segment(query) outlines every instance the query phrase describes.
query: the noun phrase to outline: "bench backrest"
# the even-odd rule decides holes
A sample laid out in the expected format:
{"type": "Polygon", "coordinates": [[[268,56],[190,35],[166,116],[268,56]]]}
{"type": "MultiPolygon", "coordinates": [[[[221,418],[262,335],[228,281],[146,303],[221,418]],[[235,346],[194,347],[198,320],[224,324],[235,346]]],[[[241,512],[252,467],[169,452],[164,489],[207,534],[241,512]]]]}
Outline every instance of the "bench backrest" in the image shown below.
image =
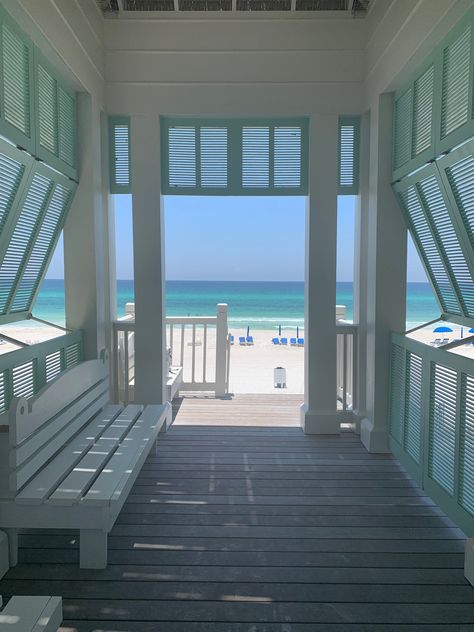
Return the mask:
{"type": "Polygon", "coordinates": [[[30,399],[14,398],[9,412],[10,474],[10,489],[15,492],[22,488],[43,466],[77,434],[84,425],[100,411],[109,400],[109,386],[108,355],[104,350],[99,360],[85,361],[62,373],[34,397],[30,399]]]}

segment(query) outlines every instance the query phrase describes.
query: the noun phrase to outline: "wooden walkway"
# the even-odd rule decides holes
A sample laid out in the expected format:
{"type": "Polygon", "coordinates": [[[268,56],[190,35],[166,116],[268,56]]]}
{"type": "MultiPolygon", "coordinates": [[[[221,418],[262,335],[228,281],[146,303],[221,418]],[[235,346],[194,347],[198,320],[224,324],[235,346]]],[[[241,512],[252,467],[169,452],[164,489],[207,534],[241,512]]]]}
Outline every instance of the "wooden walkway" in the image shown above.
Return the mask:
{"type": "Polygon", "coordinates": [[[0,594],[56,594],[64,596],[64,632],[324,632],[393,632],[430,631],[465,632],[474,630],[474,591],[463,578],[463,534],[452,526],[430,499],[418,489],[390,456],[368,455],[355,435],[346,433],[338,437],[309,437],[294,427],[233,427],[230,413],[226,425],[183,425],[179,411],[176,423],[148,459],[109,538],[109,567],[103,571],[79,570],[77,534],[34,532],[21,535],[20,564],[0,582],[0,594]]]}

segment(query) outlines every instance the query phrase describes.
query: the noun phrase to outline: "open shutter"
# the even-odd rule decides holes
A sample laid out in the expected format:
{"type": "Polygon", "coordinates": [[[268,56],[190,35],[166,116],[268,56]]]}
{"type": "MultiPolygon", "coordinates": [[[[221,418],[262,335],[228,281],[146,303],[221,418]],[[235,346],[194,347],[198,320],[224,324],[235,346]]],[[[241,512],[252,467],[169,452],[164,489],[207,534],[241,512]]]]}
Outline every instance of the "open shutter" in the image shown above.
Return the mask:
{"type": "Polygon", "coordinates": [[[32,135],[32,111],[33,107],[32,72],[32,46],[10,22],[4,18],[1,22],[1,74],[2,80],[1,127],[2,133],[10,138],[17,144],[33,153],[34,147],[34,139],[32,135]]]}
{"type": "Polygon", "coordinates": [[[359,176],[360,154],[360,119],[351,117],[342,117],[339,121],[339,168],[338,195],[355,195],[359,193],[359,176]]]}
{"type": "Polygon", "coordinates": [[[111,116],[109,119],[109,152],[110,164],[109,168],[110,182],[110,193],[131,193],[131,165],[130,142],[130,121],[129,117],[123,117],[111,116]]]}
{"type": "Polygon", "coordinates": [[[472,90],[472,27],[469,23],[455,38],[451,43],[444,48],[442,62],[441,126],[441,140],[445,141],[440,145],[442,150],[453,146],[453,140],[444,140],[472,120],[471,94],[472,90]]]}
{"type": "Polygon", "coordinates": [[[434,65],[430,65],[428,69],[414,82],[413,97],[413,126],[412,149],[412,157],[416,157],[428,150],[433,149],[434,91],[434,84],[435,72],[434,65]]]}
{"type": "Polygon", "coordinates": [[[404,447],[406,451],[414,460],[418,465],[420,462],[421,443],[422,433],[422,361],[421,357],[411,352],[407,352],[406,371],[405,405],[404,426],[404,447]]]}
{"type": "Polygon", "coordinates": [[[209,195],[303,195],[307,193],[307,155],[308,151],[307,122],[301,119],[221,119],[172,119],[162,118],[162,192],[166,194],[209,195]]]}
{"type": "Polygon", "coordinates": [[[395,100],[394,121],[393,165],[395,173],[402,167],[409,162],[411,158],[412,138],[412,88],[410,88],[401,95],[395,100]]]}

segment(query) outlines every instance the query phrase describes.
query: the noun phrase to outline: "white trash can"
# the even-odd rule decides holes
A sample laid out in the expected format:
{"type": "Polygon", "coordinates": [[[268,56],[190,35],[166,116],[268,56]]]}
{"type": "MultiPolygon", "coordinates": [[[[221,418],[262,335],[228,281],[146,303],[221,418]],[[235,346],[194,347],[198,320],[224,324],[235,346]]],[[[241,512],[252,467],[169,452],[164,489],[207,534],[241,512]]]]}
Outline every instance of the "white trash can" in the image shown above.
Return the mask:
{"type": "Polygon", "coordinates": [[[286,388],[286,369],[282,367],[276,367],[274,370],[274,387],[277,388],[286,388]]]}

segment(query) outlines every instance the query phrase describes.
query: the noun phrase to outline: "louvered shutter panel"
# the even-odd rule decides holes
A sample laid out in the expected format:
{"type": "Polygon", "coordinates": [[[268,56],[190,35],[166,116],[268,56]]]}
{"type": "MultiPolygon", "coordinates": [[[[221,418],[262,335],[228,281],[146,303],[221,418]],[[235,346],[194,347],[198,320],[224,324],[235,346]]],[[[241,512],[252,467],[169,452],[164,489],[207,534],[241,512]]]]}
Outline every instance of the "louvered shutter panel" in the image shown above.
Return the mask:
{"type": "Polygon", "coordinates": [[[474,317],[474,283],[451,216],[441,191],[437,177],[433,175],[421,180],[418,186],[428,214],[431,219],[432,224],[439,247],[441,253],[449,274],[459,302],[463,311],[463,315],[474,317]]]}
{"type": "Polygon", "coordinates": [[[204,188],[221,188],[225,189],[228,185],[228,129],[224,127],[201,126],[199,130],[200,164],[200,185],[204,188]]]}
{"type": "Polygon", "coordinates": [[[61,87],[58,87],[58,158],[74,169],[76,165],[76,127],[75,104],[75,97],[61,87]]]}
{"type": "Polygon", "coordinates": [[[416,245],[428,276],[430,280],[443,312],[457,315],[461,314],[460,307],[444,262],[424,211],[419,199],[414,185],[410,185],[403,189],[403,184],[395,187],[399,194],[399,199],[406,216],[409,230],[416,245]]]}
{"type": "Polygon", "coordinates": [[[413,101],[413,132],[412,157],[415,157],[427,150],[432,146],[433,140],[432,135],[434,100],[434,66],[432,65],[414,82],[413,101]]]}
{"type": "Polygon", "coordinates": [[[403,432],[404,402],[405,378],[405,352],[403,348],[393,343],[391,351],[391,374],[390,397],[390,435],[400,444],[402,444],[403,432]]]}
{"type": "Polygon", "coordinates": [[[30,250],[27,261],[25,261],[21,278],[17,286],[16,292],[10,308],[10,312],[26,311],[30,310],[35,296],[57,242],[66,212],[69,207],[73,191],[70,184],[56,183],[36,232],[36,239],[30,250]]]}
{"type": "Polygon", "coordinates": [[[453,193],[458,211],[467,234],[472,248],[474,249],[474,156],[470,155],[445,168],[450,187],[453,193]]]}
{"type": "Polygon", "coordinates": [[[2,68],[3,90],[2,116],[5,124],[4,131],[13,141],[33,152],[34,146],[31,130],[32,103],[31,76],[31,58],[32,52],[30,44],[4,20],[1,27],[2,47],[2,68]]]}
{"type": "Polygon", "coordinates": [[[274,129],[274,158],[273,162],[274,166],[274,188],[298,188],[301,186],[302,156],[302,131],[301,127],[293,126],[276,126],[274,129]]]}
{"type": "Polygon", "coordinates": [[[37,64],[37,71],[38,99],[38,135],[40,147],[46,150],[56,156],[58,153],[58,135],[57,114],[58,110],[57,101],[57,86],[54,78],[42,64],[37,64]]]}
{"type": "Polygon", "coordinates": [[[339,174],[338,191],[339,195],[356,195],[359,191],[359,167],[360,137],[360,124],[359,120],[345,118],[341,118],[339,122],[339,174]]]}
{"type": "MultiPolygon", "coordinates": [[[[19,159],[16,159],[12,156],[6,153],[6,147],[4,151],[0,150],[0,236],[2,232],[7,221],[15,199],[17,195],[25,170],[25,164],[19,159]]],[[[20,158],[20,152],[14,152],[20,158]]]]}
{"type": "Polygon", "coordinates": [[[13,293],[30,245],[34,237],[40,217],[46,206],[52,186],[51,180],[42,174],[36,173],[31,182],[26,196],[23,202],[14,230],[3,259],[0,263],[0,314],[5,314],[8,309],[9,301],[13,293]]]}
{"type": "Polygon", "coordinates": [[[196,126],[174,126],[169,128],[168,133],[168,157],[169,179],[169,186],[179,188],[195,188],[197,184],[196,143],[196,126]]]}
{"type": "Polygon", "coordinates": [[[459,479],[460,483],[459,498],[462,507],[472,515],[474,516],[474,377],[470,375],[462,375],[461,398],[461,412],[460,417],[461,433],[461,441],[459,463],[459,479]]]}
{"type": "Polygon", "coordinates": [[[32,360],[13,368],[12,373],[12,383],[13,395],[16,397],[21,397],[30,398],[35,392],[35,362],[32,360]]]}
{"type": "Polygon", "coordinates": [[[110,168],[110,193],[131,193],[131,159],[130,136],[130,119],[127,117],[109,117],[109,146],[110,168]]]}
{"type": "Polygon", "coordinates": [[[405,93],[398,97],[395,103],[394,122],[393,162],[395,171],[407,163],[411,160],[412,146],[412,104],[413,92],[411,87],[405,93]]]}
{"type": "Polygon", "coordinates": [[[469,99],[471,76],[471,27],[470,25],[443,51],[442,75],[441,120],[441,138],[443,139],[451,133],[466,123],[472,115],[469,99]]]}
{"type": "Polygon", "coordinates": [[[430,402],[429,466],[428,471],[430,478],[438,483],[448,494],[453,495],[454,491],[456,447],[456,422],[457,374],[455,370],[435,363],[432,368],[430,402]]]}
{"type": "Polygon", "coordinates": [[[242,184],[243,188],[269,188],[270,184],[270,130],[269,126],[244,126],[242,130],[242,184]]]}
{"type": "Polygon", "coordinates": [[[407,453],[414,459],[416,463],[420,463],[421,440],[422,404],[422,361],[421,357],[411,352],[407,352],[406,371],[405,406],[404,425],[404,447],[407,453]]]}

